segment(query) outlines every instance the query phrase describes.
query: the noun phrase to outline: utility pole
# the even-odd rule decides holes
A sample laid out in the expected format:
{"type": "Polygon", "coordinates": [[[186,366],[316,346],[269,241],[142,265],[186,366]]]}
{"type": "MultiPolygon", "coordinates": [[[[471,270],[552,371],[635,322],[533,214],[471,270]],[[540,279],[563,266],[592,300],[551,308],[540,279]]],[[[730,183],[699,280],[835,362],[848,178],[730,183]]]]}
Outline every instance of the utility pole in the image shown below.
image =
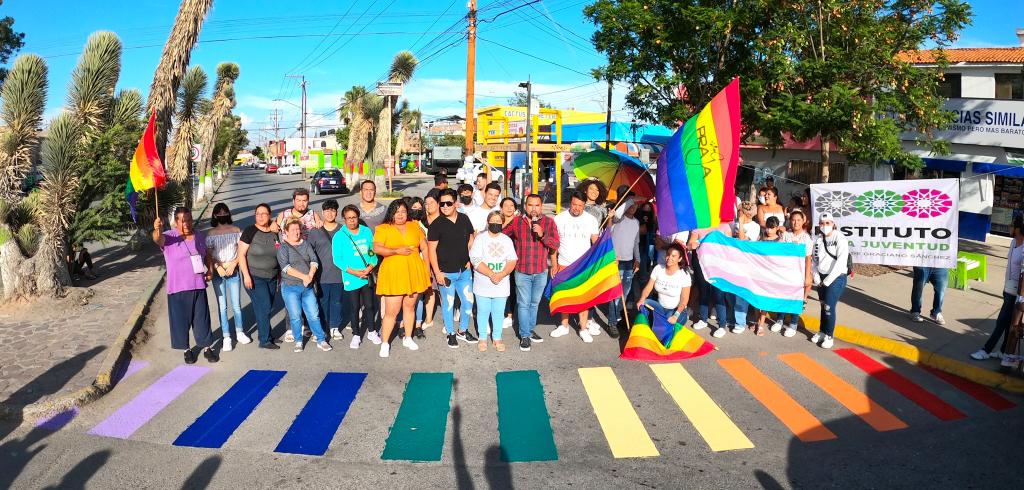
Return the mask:
{"type": "MultiPolygon", "coordinates": [[[[275,109],[272,114],[271,118],[274,123],[274,139],[275,153],[280,153],[280,142],[279,138],[280,124],[280,119],[279,110],[275,109]]],[[[276,165],[280,166],[281,160],[280,154],[275,157],[276,161],[276,165]]]]}
{"type": "Polygon", "coordinates": [[[467,157],[472,157],[473,153],[473,138],[476,132],[475,125],[475,111],[474,107],[475,85],[475,72],[477,17],[477,0],[469,0],[468,26],[467,67],[466,98],[466,115],[465,148],[467,157]]]}
{"type": "Polygon", "coordinates": [[[607,109],[606,114],[606,150],[611,150],[610,141],[612,110],[612,93],[613,83],[610,77],[608,79],[607,100],[606,104],[607,109]]]}
{"type": "MultiPolygon", "coordinates": [[[[532,139],[532,82],[529,76],[528,81],[524,83],[520,83],[518,87],[525,88],[527,92],[526,109],[526,131],[525,129],[526,141],[525,148],[528,161],[528,167],[532,174],[532,192],[537,194],[538,178],[538,170],[535,164],[533,155],[530,147],[532,139]]],[[[508,166],[508,162],[506,157],[506,169],[508,166]]]]}
{"type": "Polygon", "coordinates": [[[307,111],[307,98],[306,83],[304,75],[285,75],[289,78],[301,78],[301,120],[300,124],[301,140],[301,147],[299,164],[301,168],[303,178],[306,178],[306,170],[305,166],[302,162],[302,156],[307,155],[307,146],[306,133],[307,127],[306,123],[307,111]]]}

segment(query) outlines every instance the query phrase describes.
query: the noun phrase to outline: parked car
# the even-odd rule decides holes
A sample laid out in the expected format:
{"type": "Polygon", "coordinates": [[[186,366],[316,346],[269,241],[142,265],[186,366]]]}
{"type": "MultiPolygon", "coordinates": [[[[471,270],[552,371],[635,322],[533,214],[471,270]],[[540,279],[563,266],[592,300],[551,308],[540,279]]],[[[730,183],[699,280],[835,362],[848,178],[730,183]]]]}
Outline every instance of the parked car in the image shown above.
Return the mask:
{"type": "Polygon", "coordinates": [[[312,177],[309,188],[310,192],[314,194],[330,193],[335,192],[347,194],[349,193],[343,173],[338,169],[325,169],[316,172],[312,177]]]}
{"type": "Polygon", "coordinates": [[[260,160],[261,161],[256,161],[255,164],[254,168],[259,169],[265,169],[267,166],[267,162],[260,160]]]}
{"type": "Polygon", "coordinates": [[[266,165],[265,170],[266,173],[274,173],[278,172],[279,169],[277,164],[273,162],[271,162],[266,165]]]}
{"type": "Polygon", "coordinates": [[[279,167],[277,171],[278,175],[288,175],[301,174],[302,172],[301,168],[298,164],[294,163],[286,163],[279,167]]]}
{"type": "MultiPolygon", "coordinates": [[[[472,164],[468,163],[465,164],[456,171],[456,180],[463,183],[474,184],[475,182],[476,176],[484,172],[484,164],[478,161],[474,161],[472,164]]],[[[500,170],[491,169],[491,181],[500,182],[504,179],[502,173],[500,170]]]]}

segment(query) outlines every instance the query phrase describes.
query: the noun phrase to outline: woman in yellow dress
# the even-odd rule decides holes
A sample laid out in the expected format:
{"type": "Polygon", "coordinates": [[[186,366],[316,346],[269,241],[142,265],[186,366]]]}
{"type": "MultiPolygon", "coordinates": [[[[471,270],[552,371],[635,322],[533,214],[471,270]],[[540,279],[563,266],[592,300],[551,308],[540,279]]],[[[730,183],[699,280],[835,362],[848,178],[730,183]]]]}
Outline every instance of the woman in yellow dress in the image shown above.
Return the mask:
{"type": "Polygon", "coordinates": [[[382,259],[378,269],[377,288],[376,293],[384,298],[385,310],[382,322],[380,357],[389,357],[390,349],[390,337],[394,329],[399,311],[403,311],[404,346],[411,350],[417,350],[419,346],[412,340],[412,333],[415,320],[415,307],[419,295],[429,287],[426,238],[418,224],[409,220],[409,209],[404,200],[396,200],[389,205],[383,223],[376,228],[373,241],[374,251],[382,259]]]}

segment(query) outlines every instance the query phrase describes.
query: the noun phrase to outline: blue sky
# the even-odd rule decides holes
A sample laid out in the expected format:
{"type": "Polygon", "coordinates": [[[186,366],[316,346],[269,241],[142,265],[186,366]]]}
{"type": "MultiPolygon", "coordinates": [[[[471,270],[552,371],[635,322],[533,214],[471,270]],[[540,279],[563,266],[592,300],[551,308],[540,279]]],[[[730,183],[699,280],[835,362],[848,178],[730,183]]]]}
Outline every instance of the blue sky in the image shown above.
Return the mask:
{"type": "MultiPolygon", "coordinates": [[[[381,0],[321,1],[216,0],[192,56],[192,63],[202,65],[212,79],[218,62],[235,61],[242,69],[236,88],[239,104],[235,112],[242,115],[251,140],[257,140],[273,109],[282,110],[282,128],[296,126],[300,111],[291,105],[273,100],[279,98],[299,103],[298,82],[283,75],[298,73],[307,75],[311,126],[332,123],[340,96],[354,84],[371,85],[383,76],[395,52],[411,48],[423,60],[412,83],[406,88],[406,98],[429,118],[464,113],[465,56],[464,27],[449,31],[466,12],[466,0],[381,0]]],[[[503,102],[528,75],[536,82],[534,91],[556,107],[603,111],[607,88],[585,74],[605,61],[586,41],[594,29],[581,12],[591,0],[546,0],[494,17],[529,0],[479,0],[480,23],[477,59],[477,107],[503,102]],[[535,59],[513,50],[528,52],[551,62],[535,59]]],[[[51,72],[47,116],[59,113],[77,56],[91,31],[110,30],[118,34],[125,47],[119,88],[139,88],[145,95],[180,2],[173,0],[102,0],[86,1],[4,0],[0,14],[14,17],[16,30],[27,33],[23,53],[38,53],[46,58],[51,72]]],[[[1024,1],[979,0],[971,3],[975,12],[974,24],[963,32],[957,47],[1017,46],[1016,27],[1024,27],[1024,1]]],[[[618,118],[629,119],[622,100],[623,90],[616,88],[612,104],[618,118]]]]}

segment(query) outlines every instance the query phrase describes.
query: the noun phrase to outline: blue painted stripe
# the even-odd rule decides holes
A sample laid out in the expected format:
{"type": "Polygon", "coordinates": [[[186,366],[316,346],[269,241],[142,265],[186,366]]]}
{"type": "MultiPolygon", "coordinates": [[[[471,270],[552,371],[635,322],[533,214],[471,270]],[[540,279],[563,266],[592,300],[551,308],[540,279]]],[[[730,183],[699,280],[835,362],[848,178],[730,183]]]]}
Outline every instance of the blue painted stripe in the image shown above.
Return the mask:
{"type": "Polygon", "coordinates": [[[333,438],[347,413],[366,377],[367,373],[343,373],[329,372],[307,403],[297,416],[275,450],[276,452],[285,453],[321,456],[325,454],[333,438]]]}
{"type": "Polygon", "coordinates": [[[756,295],[748,289],[734,284],[721,278],[708,280],[716,288],[722,291],[735,294],[739,296],[758,309],[765,311],[776,313],[787,313],[800,314],[803,310],[803,301],[778,298],[756,295]]]}
{"type": "Polygon", "coordinates": [[[177,446],[212,448],[220,448],[285,375],[286,371],[250,370],[244,375],[183,432],[178,437],[172,444],[177,446]]]}
{"type": "Polygon", "coordinates": [[[803,244],[776,242],[745,241],[727,236],[718,230],[707,235],[700,243],[713,243],[734,248],[744,253],[762,256],[776,256],[797,257],[802,258],[806,257],[806,249],[803,244]]]}

